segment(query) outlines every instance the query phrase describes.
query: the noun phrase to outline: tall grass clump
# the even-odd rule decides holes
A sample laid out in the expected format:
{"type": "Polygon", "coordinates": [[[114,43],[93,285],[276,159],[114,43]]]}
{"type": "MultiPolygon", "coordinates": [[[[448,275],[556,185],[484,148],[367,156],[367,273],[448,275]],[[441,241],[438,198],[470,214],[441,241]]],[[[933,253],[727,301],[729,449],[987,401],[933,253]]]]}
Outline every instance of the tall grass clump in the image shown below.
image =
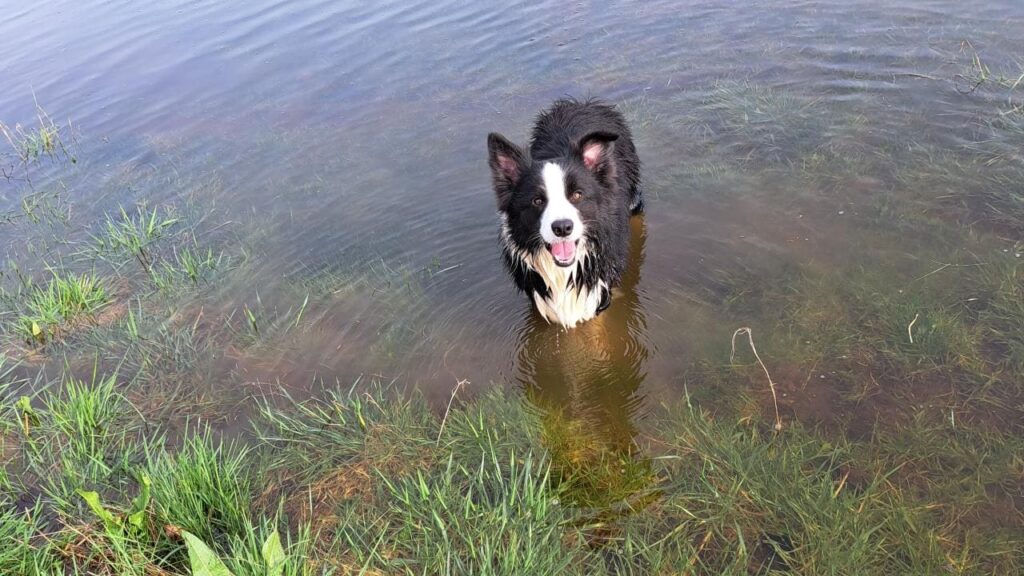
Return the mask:
{"type": "Polygon", "coordinates": [[[183,283],[187,283],[194,287],[207,280],[213,272],[221,268],[225,261],[224,252],[216,252],[211,248],[201,249],[194,234],[187,234],[181,246],[173,246],[170,254],[161,258],[159,262],[151,261],[150,277],[156,287],[162,290],[169,290],[183,283]]]}
{"type": "Polygon", "coordinates": [[[297,481],[308,481],[343,467],[359,463],[374,462],[382,466],[394,466],[396,470],[412,466],[421,461],[436,432],[436,425],[424,402],[403,398],[384,386],[375,383],[369,392],[357,393],[355,385],[348,391],[328,390],[323,399],[299,403],[291,401],[291,409],[282,410],[265,401],[262,405],[262,422],[258,428],[263,442],[272,447],[271,463],[274,468],[294,470],[297,481]]]}
{"type": "Polygon", "coordinates": [[[148,209],[142,206],[137,207],[135,213],[131,215],[122,205],[117,216],[107,215],[106,220],[99,233],[94,235],[94,241],[99,253],[125,254],[134,258],[147,273],[152,273],[154,261],[151,246],[166,235],[167,229],[177,223],[178,219],[162,213],[158,208],[148,209]]]}
{"type": "Polygon", "coordinates": [[[246,464],[247,450],[215,441],[207,432],[200,432],[186,440],[179,451],[169,454],[156,445],[147,457],[149,473],[153,479],[153,489],[156,515],[161,521],[187,530],[208,542],[221,542],[227,535],[244,533],[248,530],[249,506],[253,488],[246,464]]]}
{"type": "Polygon", "coordinates": [[[193,246],[174,251],[174,262],[183,275],[193,284],[198,284],[204,277],[208,271],[216,270],[222,259],[221,253],[215,256],[213,250],[209,248],[204,252],[200,251],[197,246],[193,246]]]}
{"type": "MultiPolygon", "coordinates": [[[[566,545],[562,540],[565,533],[562,523],[570,516],[559,505],[558,491],[549,480],[546,460],[534,454],[501,453],[496,451],[474,463],[458,461],[452,453],[446,462],[431,473],[421,471],[394,481],[378,472],[378,480],[382,485],[388,553],[402,559],[394,563],[381,554],[357,559],[385,570],[399,568],[407,573],[511,575],[529,573],[563,574],[571,567],[578,543],[566,545]]],[[[352,533],[365,534],[365,528],[343,531],[343,538],[352,533]]]]}
{"type": "Polygon", "coordinates": [[[62,382],[61,388],[43,396],[42,409],[37,412],[38,427],[26,426],[27,433],[22,441],[27,451],[27,468],[37,479],[48,497],[62,506],[74,508],[79,500],[76,491],[101,485],[120,490],[132,483],[131,465],[141,454],[133,424],[133,408],[116,389],[116,378],[112,376],[90,382],[69,378],[62,382]]]}
{"type": "MultiPolygon", "coordinates": [[[[25,126],[18,124],[11,126],[0,122],[0,132],[6,140],[14,153],[24,166],[44,157],[54,158],[61,157],[69,159],[73,162],[77,161],[69,152],[62,135],[65,131],[53,121],[43,108],[36,104],[36,126],[25,126]]],[[[70,131],[70,122],[68,127],[70,131]]]]}
{"type": "Polygon", "coordinates": [[[31,286],[25,295],[22,310],[15,322],[15,331],[29,342],[45,343],[59,338],[62,330],[74,324],[75,320],[92,315],[110,301],[104,283],[97,277],[89,275],[60,274],[53,271],[53,276],[45,287],[31,286]]]}

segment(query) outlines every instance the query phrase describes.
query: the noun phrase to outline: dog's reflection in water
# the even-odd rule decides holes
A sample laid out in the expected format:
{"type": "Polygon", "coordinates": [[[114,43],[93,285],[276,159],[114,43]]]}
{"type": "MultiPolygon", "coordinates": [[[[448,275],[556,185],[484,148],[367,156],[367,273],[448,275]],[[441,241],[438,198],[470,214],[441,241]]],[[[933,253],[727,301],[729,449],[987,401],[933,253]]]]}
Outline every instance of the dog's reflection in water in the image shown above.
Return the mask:
{"type": "Polygon", "coordinates": [[[568,494],[583,505],[600,505],[622,500],[646,486],[650,476],[649,462],[636,456],[634,419],[643,401],[640,389],[645,376],[644,367],[648,352],[645,343],[645,319],[637,286],[643,259],[646,230],[642,215],[631,220],[630,261],[611,306],[597,317],[569,331],[558,325],[549,325],[534,313],[523,331],[516,364],[515,377],[531,404],[541,412],[543,442],[551,454],[554,471],[569,484],[568,494]]]}

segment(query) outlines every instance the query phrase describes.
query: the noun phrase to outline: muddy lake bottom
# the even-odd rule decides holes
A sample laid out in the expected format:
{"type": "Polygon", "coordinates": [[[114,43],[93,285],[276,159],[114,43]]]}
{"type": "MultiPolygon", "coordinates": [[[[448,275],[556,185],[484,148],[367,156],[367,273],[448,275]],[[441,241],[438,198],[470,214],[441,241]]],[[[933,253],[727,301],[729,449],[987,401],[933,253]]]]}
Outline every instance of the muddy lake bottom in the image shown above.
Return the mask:
{"type": "Polygon", "coordinates": [[[1019,574],[1024,572],[1024,75],[1016,38],[1024,37],[1024,13],[1012,2],[965,14],[952,3],[906,1],[884,8],[871,3],[777,4],[760,19],[735,6],[648,2],[641,11],[572,11],[563,25],[545,27],[539,12],[491,15],[480,8],[413,3],[369,13],[349,5],[255,3],[252,8],[132,11],[95,1],[95,32],[64,26],[77,8],[17,10],[0,27],[0,38],[24,38],[0,50],[14,87],[0,98],[0,463],[0,574],[219,574],[392,574],[1019,574]],[[565,93],[607,97],[627,116],[643,162],[647,212],[631,221],[631,264],[606,313],[571,332],[545,324],[502,271],[483,138],[492,129],[522,141],[535,112],[565,93]]]}

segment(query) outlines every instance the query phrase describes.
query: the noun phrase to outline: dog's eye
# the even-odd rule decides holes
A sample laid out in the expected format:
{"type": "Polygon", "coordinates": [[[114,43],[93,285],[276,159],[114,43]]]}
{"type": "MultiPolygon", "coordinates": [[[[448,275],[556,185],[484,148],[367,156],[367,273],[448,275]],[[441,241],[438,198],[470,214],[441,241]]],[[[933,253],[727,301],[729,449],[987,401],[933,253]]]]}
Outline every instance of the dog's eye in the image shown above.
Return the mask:
{"type": "Polygon", "coordinates": [[[535,206],[539,207],[544,205],[545,201],[544,197],[540,196],[533,197],[532,204],[535,206]]]}
{"type": "Polygon", "coordinates": [[[583,197],[583,193],[579,190],[575,190],[570,194],[569,199],[572,202],[576,202],[580,201],[583,197]]]}

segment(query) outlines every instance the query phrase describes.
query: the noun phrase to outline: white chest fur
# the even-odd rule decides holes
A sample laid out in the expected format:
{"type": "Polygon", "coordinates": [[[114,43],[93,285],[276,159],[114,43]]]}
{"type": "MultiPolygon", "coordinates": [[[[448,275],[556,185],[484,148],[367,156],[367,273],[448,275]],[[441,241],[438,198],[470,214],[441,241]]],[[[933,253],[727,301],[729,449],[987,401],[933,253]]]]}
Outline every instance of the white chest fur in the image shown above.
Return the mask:
{"type": "Polygon", "coordinates": [[[602,301],[603,293],[609,289],[607,283],[601,279],[591,290],[570,285],[570,279],[572,275],[588,257],[588,252],[585,239],[581,240],[577,252],[577,261],[573,266],[563,267],[556,264],[550,253],[543,251],[537,255],[517,249],[512,241],[506,215],[499,213],[501,220],[501,240],[512,260],[514,266],[531,270],[541,277],[548,289],[548,297],[542,297],[538,292],[533,294],[534,304],[541,315],[550,323],[558,323],[570,328],[595,317],[602,301]]]}
{"type": "Polygon", "coordinates": [[[607,284],[602,280],[590,290],[569,284],[573,273],[581,264],[587,256],[586,247],[581,245],[577,255],[577,263],[569,267],[558,266],[549,253],[541,253],[535,257],[531,255],[526,258],[526,263],[541,277],[548,288],[547,298],[538,293],[533,294],[534,303],[542,316],[549,322],[555,322],[570,328],[595,316],[602,301],[603,292],[608,289],[607,284]]]}

